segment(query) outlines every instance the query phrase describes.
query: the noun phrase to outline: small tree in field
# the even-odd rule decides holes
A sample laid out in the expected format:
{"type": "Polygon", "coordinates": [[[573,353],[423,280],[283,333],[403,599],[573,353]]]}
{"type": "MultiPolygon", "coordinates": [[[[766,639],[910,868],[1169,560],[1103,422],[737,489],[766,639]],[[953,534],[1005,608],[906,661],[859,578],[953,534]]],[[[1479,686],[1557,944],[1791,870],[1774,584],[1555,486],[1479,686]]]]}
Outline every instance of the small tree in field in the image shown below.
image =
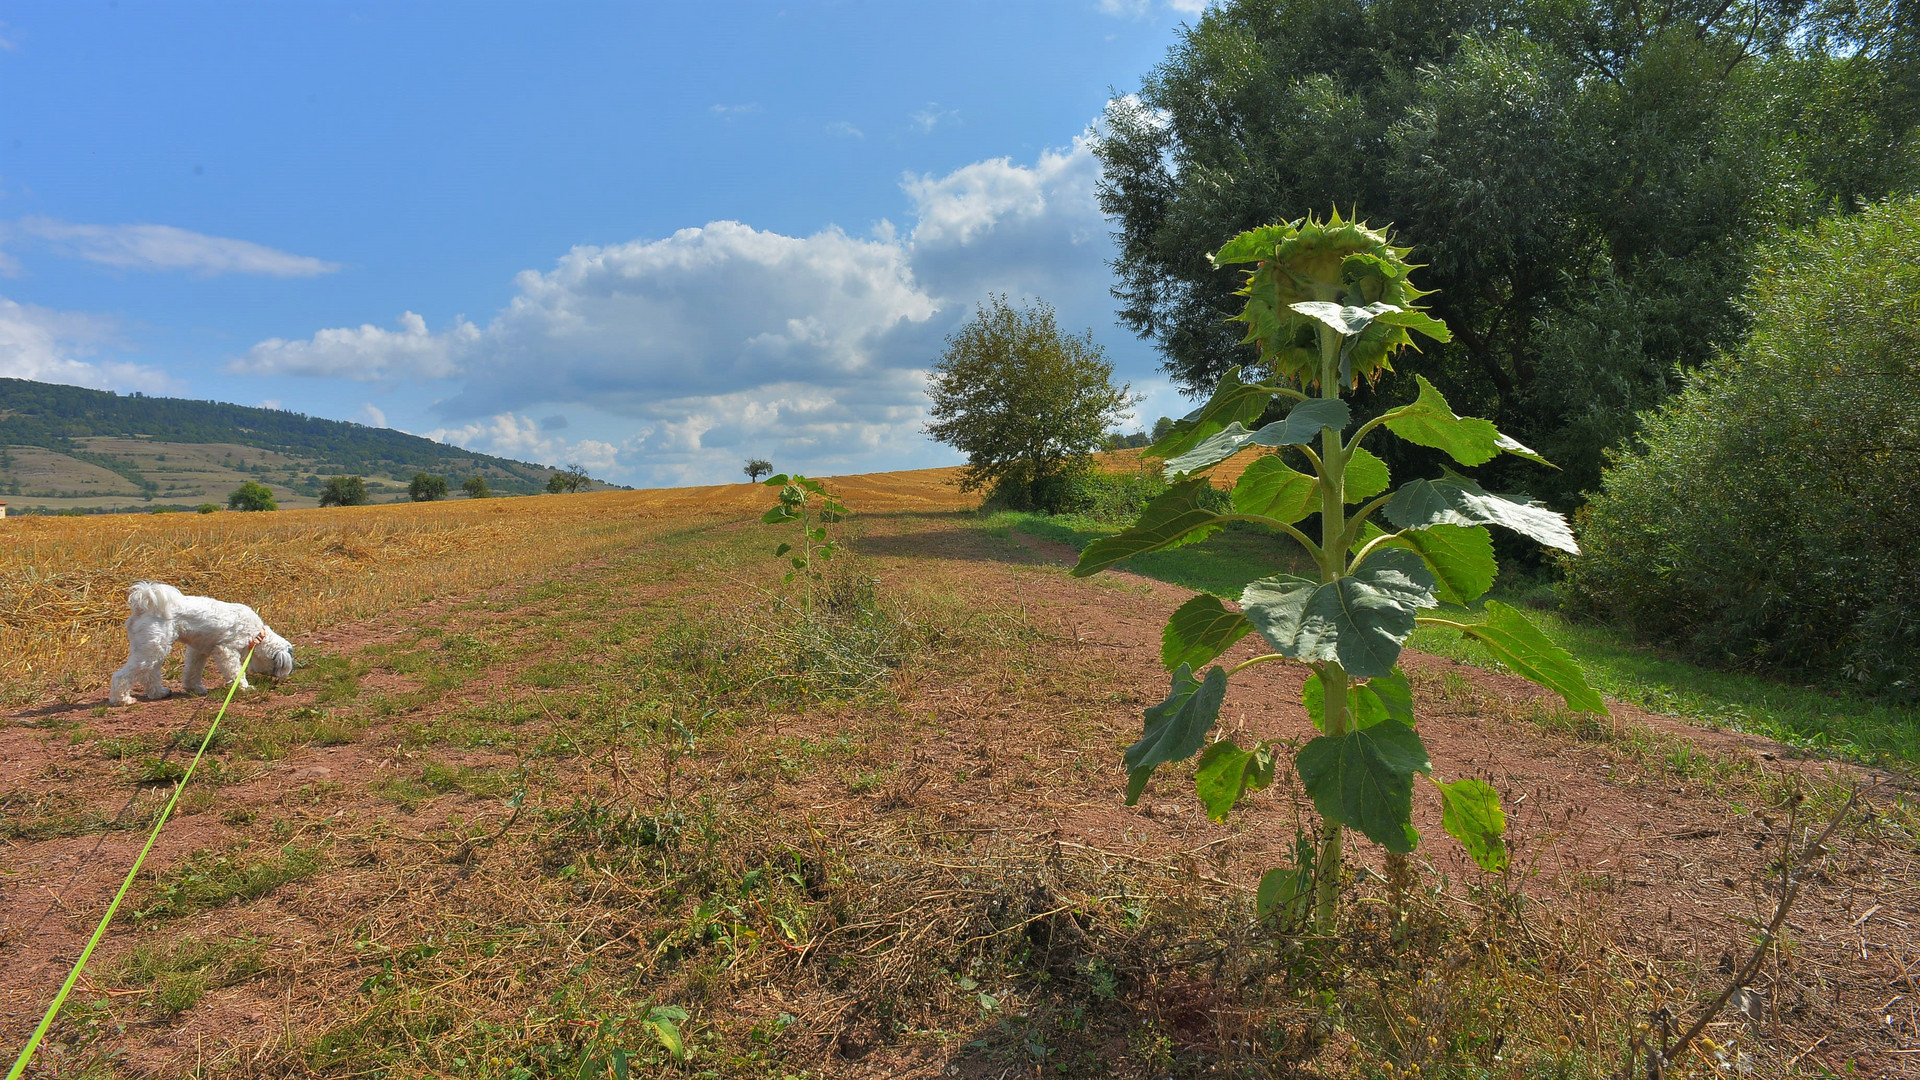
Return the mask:
{"type": "Polygon", "coordinates": [[[371,500],[364,479],[359,475],[330,477],[319,496],[320,507],[367,505],[371,500]]]}
{"type": "Polygon", "coordinates": [[[246,481],[229,495],[228,506],[229,510],[250,511],[274,511],[278,507],[270,488],[255,481],[246,481]]]}
{"type": "Polygon", "coordinates": [[[445,477],[419,472],[410,480],[408,492],[410,500],[416,502],[438,501],[446,497],[449,490],[448,482],[445,477]]]}
{"type": "Polygon", "coordinates": [[[1607,707],[1567,654],[1512,607],[1482,599],[1496,576],[1490,524],[1572,553],[1578,549],[1562,516],[1524,497],[1493,494],[1454,471],[1393,486],[1385,463],[1361,444],[1381,428],[1471,468],[1504,454],[1543,460],[1485,420],[1459,417],[1423,377],[1415,400],[1353,426],[1344,393],[1379,378],[1415,332],[1444,343],[1448,327],[1419,309],[1405,254],[1381,233],[1335,216],[1324,223],[1311,217],[1243,232],[1211,257],[1215,265],[1255,264],[1242,289],[1246,342],[1258,346],[1262,371],[1246,382],[1239,367],[1226,373],[1209,402],[1178,423],[1148,453],[1163,460],[1171,488],[1148,505],[1132,530],[1087,545],[1074,572],[1086,576],[1141,554],[1192,542],[1232,522],[1253,525],[1280,543],[1296,543],[1315,567],[1314,577],[1282,573],[1246,585],[1233,609],[1212,595],[1197,595],[1174,612],[1163,635],[1162,663],[1172,676],[1170,697],[1145,711],[1144,736],[1125,752],[1128,804],[1137,801],[1157,767],[1199,756],[1193,784],[1210,817],[1222,822],[1243,797],[1272,783],[1289,742],[1276,736],[1243,748],[1229,738],[1209,739],[1233,673],[1287,658],[1311,666],[1301,700],[1319,733],[1296,752],[1292,768],[1323,821],[1319,852],[1306,843],[1294,865],[1267,871],[1256,895],[1261,913],[1312,914],[1322,934],[1335,929],[1343,879],[1343,830],[1354,829],[1401,861],[1421,839],[1410,821],[1417,777],[1425,777],[1440,798],[1443,826],[1485,870],[1506,867],[1505,820],[1496,790],[1479,779],[1438,780],[1418,732],[1412,687],[1397,658],[1418,624],[1459,631],[1516,672],[1561,696],[1570,709],[1605,713],[1607,707]],[[1211,469],[1249,447],[1265,449],[1233,487],[1231,513],[1210,509],[1211,469]],[[1198,673],[1255,632],[1272,651],[1198,673]],[[1276,398],[1290,406],[1284,418],[1250,430],[1276,398]],[[1317,541],[1295,524],[1319,515],[1317,541]],[[1444,603],[1458,608],[1445,616],[1422,615],[1444,603]]]}
{"type": "Polygon", "coordinates": [[[490,497],[491,492],[484,477],[476,474],[466,479],[462,485],[462,489],[467,496],[472,499],[484,499],[490,497]]]}
{"type": "Polygon", "coordinates": [[[1122,420],[1132,401],[1127,386],[1112,385],[1113,366],[1088,332],[1078,337],[1061,333],[1052,308],[1043,301],[1015,309],[1002,294],[990,297],[967,324],[949,338],[929,386],[933,420],[926,433],[966,454],[969,461],[961,482],[962,491],[989,490],[1016,508],[1058,509],[1065,494],[1065,480],[1086,467],[1088,455],[1104,446],[1107,432],[1122,420]]]}
{"type": "Polygon", "coordinates": [[[577,493],[590,487],[593,481],[582,465],[575,463],[566,466],[550,478],[547,487],[548,493],[577,493]]]}
{"type": "Polygon", "coordinates": [[[746,461],[743,470],[748,477],[750,482],[758,482],[760,477],[769,475],[772,471],[772,463],[765,459],[751,458],[746,461]]]}

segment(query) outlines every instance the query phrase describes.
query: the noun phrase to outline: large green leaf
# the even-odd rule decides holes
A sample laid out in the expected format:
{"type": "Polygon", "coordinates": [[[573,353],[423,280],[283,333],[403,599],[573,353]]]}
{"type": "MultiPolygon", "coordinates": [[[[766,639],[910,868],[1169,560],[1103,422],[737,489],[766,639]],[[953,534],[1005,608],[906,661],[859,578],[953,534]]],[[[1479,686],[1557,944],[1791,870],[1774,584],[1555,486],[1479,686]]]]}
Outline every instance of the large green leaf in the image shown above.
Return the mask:
{"type": "Polygon", "coordinates": [[[1273,750],[1263,741],[1250,750],[1243,750],[1230,740],[1221,740],[1207,747],[1200,757],[1195,774],[1196,793],[1205,806],[1210,820],[1221,823],[1248,791],[1262,790],[1271,784],[1274,775],[1275,757],[1273,750]]]}
{"type": "Polygon", "coordinates": [[[1387,465],[1380,459],[1362,447],[1355,447],[1347,465],[1344,476],[1344,500],[1349,503],[1361,502],[1386,491],[1390,484],[1390,475],[1387,465]]]}
{"type": "Polygon", "coordinates": [[[1462,779],[1449,783],[1435,780],[1443,801],[1443,828],[1460,842],[1477,865],[1490,872],[1503,871],[1508,864],[1508,854],[1504,840],[1506,822],[1497,791],[1486,783],[1473,779],[1462,779]]]}
{"type": "Polygon", "coordinates": [[[1164,475],[1168,478],[1194,474],[1210,468],[1238,453],[1252,443],[1256,433],[1248,429],[1237,420],[1195,444],[1191,450],[1165,460],[1164,475]]]}
{"type": "Polygon", "coordinates": [[[1194,478],[1175,485],[1148,504],[1136,525],[1120,534],[1095,540],[1086,547],[1072,573],[1076,576],[1089,576],[1134,556],[1199,540],[1218,528],[1220,515],[1203,507],[1200,502],[1208,493],[1210,482],[1204,478],[1194,478]]]}
{"type": "Polygon", "coordinates": [[[1322,428],[1342,431],[1350,421],[1350,410],[1344,401],[1336,398],[1311,398],[1298,403],[1280,420],[1252,432],[1238,419],[1225,425],[1179,454],[1166,458],[1165,474],[1169,479],[1185,474],[1193,474],[1218,464],[1249,446],[1273,447],[1307,444],[1318,438],[1322,428]]]}
{"type": "Polygon", "coordinates": [[[1308,444],[1319,438],[1322,428],[1330,428],[1337,432],[1343,430],[1350,423],[1351,413],[1346,402],[1338,398],[1310,398],[1296,404],[1282,420],[1264,426],[1254,433],[1251,442],[1256,445],[1271,447],[1308,444]]]}
{"type": "Polygon", "coordinates": [[[1443,322],[1434,318],[1425,311],[1408,309],[1397,309],[1377,314],[1374,321],[1382,325],[1397,326],[1416,331],[1432,339],[1444,343],[1452,340],[1451,330],[1443,322]]]}
{"type": "Polygon", "coordinates": [[[1442,602],[1464,606],[1481,596],[1491,587],[1497,572],[1490,531],[1485,528],[1443,524],[1402,532],[1393,543],[1403,544],[1420,554],[1438,581],[1437,595],[1442,602]]]}
{"type": "Polygon", "coordinates": [[[1259,418],[1271,397],[1271,392],[1240,380],[1241,367],[1234,367],[1222,376],[1214,394],[1207,402],[1175,424],[1174,430],[1148,450],[1149,456],[1165,460],[1180,456],[1233,423],[1250,424],[1259,418]]]}
{"type": "Polygon", "coordinates": [[[1217,719],[1227,686],[1226,670],[1217,666],[1209,670],[1203,681],[1195,681],[1190,667],[1183,665],[1173,674],[1171,692],[1165,701],[1144,711],[1144,736],[1126,750],[1123,760],[1130,773],[1126,804],[1134,806],[1155,768],[1162,763],[1183,760],[1200,750],[1205,743],[1205,736],[1217,719]]]}
{"type": "Polygon", "coordinates": [[[1316,853],[1313,844],[1306,836],[1297,834],[1294,849],[1294,862],[1292,866],[1278,867],[1269,870],[1262,875],[1256,891],[1256,913],[1259,918],[1277,917],[1283,925],[1290,925],[1304,920],[1311,906],[1316,853]]]}
{"type": "Polygon", "coordinates": [[[1394,853],[1411,852],[1416,834],[1410,828],[1412,779],[1415,774],[1432,771],[1428,755],[1417,734],[1405,724],[1390,720],[1340,736],[1320,736],[1310,741],[1299,753],[1295,764],[1303,785],[1326,820],[1353,827],[1394,853]]]}
{"type": "Polygon", "coordinates": [[[1517,674],[1561,696],[1570,709],[1605,714],[1609,712],[1601,695],[1589,684],[1569,653],[1549,639],[1519,611],[1496,601],[1487,601],[1482,621],[1464,626],[1463,633],[1483,643],[1493,655],[1517,674]]]}
{"type": "Polygon", "coordinates": [[[1403,644],[1413,630],[1416,609],[1436,606],[1435,580],[1418,555],[1408,550],[1384,547],[1374,551],[1350,574],[1327,584],[1291,575],[1279,575],[1248,584],[1239,601],[1244,612],[1275,650],[1285,656],[1306,661],[1338,661],[1352,675],[1361,679],[1390,675],[1403,644]]]}
{"type": "Polygon", "coordinates": [[[1564,516],[1526,497],[1490,494],[1470,480],[1451,474],[1439,480],[1418,479],[1403,485],[1383,508],[1387,518],[1402,529],[1423,529],[1440,524],[1464,526],[1498,524],[1546,545],[1578,555],[1579,549],[1564,516]]]}
{"type": "MultiPolygon", "coordinates": [[[[1390,675],[1354,684],[1349,688],[1348,707],[1355,728],[1365,728],[1391,718],[1413,727],[1414,719],[1410,684],[1403,672],[1396,668],[1390,675]]],[[[1314,672],[1303,685],[1302,702],[1316,728],[1323,732],[1327,730],[1325,719],[1325,690],[1320,672],[1314,672]]]]}
{"type": "Polygon", "coordinates": [[[1232,492],[1232,501],[1236,512],[1263,516],[1288,523],[1296,522],[1319,509],[1318,482],[1316,478],[1288,467],[1277,455],[1261,456],[1251,463],[1236,482],[1232,492]]]}
{"type": "Polygon", "coordinates": [[[1164,665],[1170,672],[1182,666],[1198,667],[1210,662],[1224,653],[1241,638],[1253,630],[1253,626],[1241,612],[1227,610],[1220,599],[1208,594],[1197,594],[1174,612],[1162,633],[1162,656],[1164,665]]]}
{"type": "Polygon", "coordinates": [[[1394,417],[1386,421],[1387,428],[1408,441],[1442,450],[1463,465],[1479,465],[1499,454],[1499,432],[1493,423],[1484,419],[1459,417],[1454,414],[1443,395],[1422,376],[1416,376],[1420,394],[1412,404],[1393,411],[1394,417]]]}
{"type": "Polygon", "coordinates": [[[1306,301],[1289,304],[1291,310],[1315,320],[1344,336],[1358,335],[1378,316],[1401,312],[1400,308],[1393,305],[1375,302],[1364,307],[1344,306],[1340,304],[1317,301],[1306,301]]]}
{"type": "Polygon", "coordinates": [[[1500,434],[1497,441],[1499,447],[1502,451],[1554,468],[1559,468],[1548,459],[1508,436],[1500,434]]]}

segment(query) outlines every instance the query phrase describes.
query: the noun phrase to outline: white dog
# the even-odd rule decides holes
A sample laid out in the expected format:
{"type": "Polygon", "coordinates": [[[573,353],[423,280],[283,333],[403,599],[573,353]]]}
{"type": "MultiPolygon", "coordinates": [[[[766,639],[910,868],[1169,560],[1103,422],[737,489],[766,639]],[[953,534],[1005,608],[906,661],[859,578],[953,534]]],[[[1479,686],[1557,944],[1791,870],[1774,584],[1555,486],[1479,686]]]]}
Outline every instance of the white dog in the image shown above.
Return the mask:
{"type": "Polygon", "coordinates": [[[173,586],[145,581],[132,585],[127,596],[131,615],[126,625],[130,651],[128,661],[112,676],[108,704],[132,704],[136,687],[147,701],[169,697],[160,671],[176,640],[186,644],[183,677],[185,691],[196,694],[205,693],[204,671],[209,658],[226,680],[248,689],[241,659],[252,645],[252,657],[245,667],[257,674],[285,678],[294,670],[292,646],[265,624],[251,607],[200,596],[186,596],[173,586]]]}

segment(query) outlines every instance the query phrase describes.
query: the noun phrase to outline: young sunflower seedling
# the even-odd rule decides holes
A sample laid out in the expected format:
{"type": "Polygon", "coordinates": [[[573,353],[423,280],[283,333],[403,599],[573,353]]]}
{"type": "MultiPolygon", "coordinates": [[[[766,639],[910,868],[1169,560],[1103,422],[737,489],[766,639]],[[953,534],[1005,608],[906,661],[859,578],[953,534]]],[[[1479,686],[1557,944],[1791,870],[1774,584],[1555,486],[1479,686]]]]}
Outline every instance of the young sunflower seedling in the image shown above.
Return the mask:
{"type": "Polygon", "coordinates": [[[1302,699],[1319,733],[1296,754],[1295,770],[1325,825],[1318,856],[1266,872],[1256,900],[1261,914],[1300,909],[1311,889],[1316,929],[1330,933],[1338,922],[1344,829],[1355,829],[1393,854],[1411,853],[1420,838],[1411,821],[1415,777],[1424,776],[1441,799],[1443,828],[1487,871],[1506,867],[1505,819],[1496,790],[1478,779],[1437,779],[1416,727],[1412,688],[1397,659],[1418,624],[1452,629],[1478,641],[1510,669],[1560,695],[1571,709],[1605,713],[1606,706],[1567,654],[1511,607],[1489,600],[1475,613],[1464,610],[1489,590],[1497,572],[1488,525],[1503,526],[1551,547],[1578,552],[1565,518],[1526,497],[1491,494],[1452,470],[1391,489],[1388,467],[1361,444],[1380,428],[1473,467],[1506,453],[1546,463],[1486,420],[1457,417],[1437,388],[1418,377],[1418,397],[1346,432],[1352,418],[1343,394],[1391,370],[1390,358],[1417,334],[1444,343],[1451,332],[1414,304],[1424,293],[1409,282],[1408,250],[1336,212],[1328,221],[1309,217],[1243,232],[1211,257],[1215,265],[1253,264],[1242,289],[1246,343],[1257,345],[1266,381],[1244,381],[1239,367],[1225,374],[1212,397],[1151,448],[1172,484],[1127,531],[1089,544],[1073,573],[1085,577],[1138,555],[1197,541],[1233,521],[1254,523],[1301,545],[1318,569],[1316,578],[1281,573],[1246,585],[1235,610],[1211,595],[1198,595],[1174,612],[1163,634],[1162,662],[1173,675],[1170,696],[1145,712],[1145,734],[1125,752],[1128,805],[1136,802],[1157,766],[1198,756],[1194,786],[1210,817],[1221,822],[1247,793],[1271,785],[1280,744],[1264,740],[1244,749],[1227,737],[1208,742],[1232,675],[1256,665],[1289,658],[1312,667],[1302,699]],[[1249,447],[1265,449],[1234,485],[1230,513],[1205,508],[1211,469],[1249,447]],[[1232,666],[1199,671],[1256,631],[1273,650],[1232,666]],[[1250,430],[1275,398],[1293,402],[1282,419],[1250,430]],[[1463,609],[1457,617],[1419,614],[1444,603],[1463,609]],[[1298,526],[1317,512],[1318,541],[1298,526]],[[1310,470],[1289,466],[1284,450],[1310,470]]]}
{"type": "Polygon", "coordinates": [[[811,615],[814,586],[823,576],[815,564],[829,559],[839,550],[839,540],[831,539],[827,527],[840,521],[848,514],[845,506],[818,481],[798,474],[777,474],[763,481],[764,486],[780,488],[777,504],[763,514],[762,522],[771,525],[795,524],[799,526],[799,544],[780,543],[774,551],[775,557],[787,559],[791,569],[783,576],[782,583],[791,583],[799,576],[805,581],[804,610],[811,615]]]}

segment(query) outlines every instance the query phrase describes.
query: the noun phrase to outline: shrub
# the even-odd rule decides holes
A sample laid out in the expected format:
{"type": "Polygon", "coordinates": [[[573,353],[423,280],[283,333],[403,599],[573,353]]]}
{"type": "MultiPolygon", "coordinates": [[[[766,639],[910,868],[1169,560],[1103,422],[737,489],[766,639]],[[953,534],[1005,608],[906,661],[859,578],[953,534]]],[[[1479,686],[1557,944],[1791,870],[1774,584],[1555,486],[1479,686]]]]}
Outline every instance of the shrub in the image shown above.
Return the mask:
{"type": "Polygon", "coordinates": [[[462,489],[467,496],[472,499],[484,499],[491,497],[491,492],[484,477],[479,475],[473,475],[463,482],[462,489]]]}
{"type": "Polygon", "coordinates": [[[409,484],[408,493],[411,501],[418,502],[438,501],[446,497],[449,490],[448,481],[443,477],[420,472],[414,475],[409,484]]]}
{"type": "Polygon", "coordinates": [[[326,482],[319,497],[319,505],[323,507],[336,506],[358,506],[370,503],[370,496],[363,477],[356,475],[331,477],[326,482]]]}
{"type": "Polygon", "coordinates": [[[234,490],[229,497],[227,505],[229,510],[252,511],[273,511],[278,508],[270,488],[255,481],[247,481],[234,490]]]}
{"type": "Polygon", "coordinates": [[[203,503],[196,506],[196,512],[202,514],[209,514],[216,513],[220,509],[218,505],[214,503],[203,503]]]}
{"type": "Polygon", "coordinates": [[[1920,200],[1907,199],[1827,222],[1766,249],[1745,303],[1753,324],[1745,343],[1716,362],[1646,423],[1641,445],[1614,460],[1580,525],[1588,554],[1565,562],[1568,607],[1613,620],[1704,661],[1820,677],[1844,676],[1877,691],[1913,698],[1920,683],[1920,554],[1912,540],[1920,528],[1920,293],[1920,200]]]}

